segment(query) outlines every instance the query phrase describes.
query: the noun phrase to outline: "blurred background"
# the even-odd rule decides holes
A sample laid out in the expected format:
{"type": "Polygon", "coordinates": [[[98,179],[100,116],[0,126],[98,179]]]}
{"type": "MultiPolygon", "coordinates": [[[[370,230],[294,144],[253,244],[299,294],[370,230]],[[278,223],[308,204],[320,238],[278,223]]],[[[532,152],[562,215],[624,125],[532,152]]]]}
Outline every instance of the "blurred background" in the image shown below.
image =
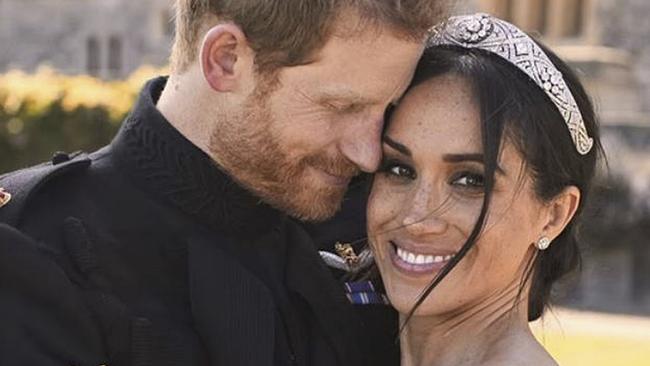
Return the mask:
{"type": "MultiPolygon", "coordinates": [[[[559,285],[555,295],[557,308],[534,326],[540,339],[563,365],[650,365],[650,113],[650,0],[457,0],[454,12],[459,13],[481,11],[491,13],[512,22],[541,39],[576,69],[591,93],[600,116],[610,169],[603,169],[582,233],[584,244],[582,270],[559,285]]],[[[109,142],[126,114],[144,81],[155,75],[164,74],[174,31],[172,0],[0,0],[0,174],[47,160],[56,151],[93,150],[109,142]]]]}

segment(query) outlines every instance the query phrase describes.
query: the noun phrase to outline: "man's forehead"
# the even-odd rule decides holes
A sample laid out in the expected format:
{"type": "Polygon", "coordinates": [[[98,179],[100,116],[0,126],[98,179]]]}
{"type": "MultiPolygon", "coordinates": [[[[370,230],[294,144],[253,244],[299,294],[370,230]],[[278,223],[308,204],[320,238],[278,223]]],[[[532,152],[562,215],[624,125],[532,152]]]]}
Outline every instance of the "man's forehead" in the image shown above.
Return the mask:
{"type": "Polygon", "coordinates": [[[367,26],[353,31],[344,31],[340,28],[328,36],[326,40],[320,48],[316,49],[308,59],[314,62],[335,67],[339,64],[344,63],[351,67],[363,68],[365,64],[373,64],[377,67],[398,67],[404,63],[411,63],[419,58],[425,46],[425,39],[417,40],[407,38],[388,29],[375,26],[367,26]]]}
{"type": "Polygon", "coordinates": [[[335,99],[348,99],[360,104],[384,104],[388,102],[394,102],[404,93],[410,82],[414,70],[421,53],[418,43],[411,43],[406,45],[400,44],[400,48],[393,48],[391,53],[389,48],[379,51],[371,46],[372,50],[358,50],[364,46],[352,47],[341,47],[334,49],[324,50],[308,63],[283,70],[293,85],[301,85],[303,90],[311,90],[310,94],[318,93],[319,97],[335,99]]]}
{"type": "Polygon", "coordinates": [[[413,43],[405,45],[400,44],[400,48],[392,48],[388,45],[381,50],[361,51],[355,48],[329,53],[320,63],[323,73],[323,81],[322,88],[324,93],[344,95],[350,98],[379,100],[383,101],[399,98],[404,92],[410,83],[414,71],[421,54],[417,44],[413,43]]]}
{"type": "Polygon", "coordinates": [[[401,97],[407,85],[398,85],[382,88],[364,88],[358,85],[350,84],[337,84],[335,85],[322,85],[322,88],[318,88],[314,90],[319,100],[327,102],[329,101],[333,102],[340,101],[348,103],[352,103],[362,105],[371,105],[388,103],[395,104],[401,97]]]}

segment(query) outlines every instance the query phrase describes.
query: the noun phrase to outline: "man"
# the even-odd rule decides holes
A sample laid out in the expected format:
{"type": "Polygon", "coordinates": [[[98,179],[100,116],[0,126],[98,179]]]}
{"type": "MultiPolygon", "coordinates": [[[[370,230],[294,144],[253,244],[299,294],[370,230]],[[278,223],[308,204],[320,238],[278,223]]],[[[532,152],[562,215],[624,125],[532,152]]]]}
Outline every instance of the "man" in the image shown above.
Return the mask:
{"type": "MultiPolygon", "coordinates": [[[[440,1],[246,0],[235,1],[181,0],[177,2],[177,29],[170,77],[149,81],[112,144],[90,155],[55,155],[51,163],[8,174],[0,179],[4,192],[0,214],[0,324],[0,365],[350,365],[396,362],[393,341],[395,330],[384,326],[378,336],[361,308],[357,313],[317,254],[312,239],[298,221],[323,221],[337,213],[351,179],[361,172],[373,172],[380,162],[380,138],[386,106],[396,103],[406,88],[421,52],[427,29],[440,19],[444,9],[440,1]]],[[[362,235],[363,227],[340,226],[340,232],[330,234],[332,240],[362,235]]]]}

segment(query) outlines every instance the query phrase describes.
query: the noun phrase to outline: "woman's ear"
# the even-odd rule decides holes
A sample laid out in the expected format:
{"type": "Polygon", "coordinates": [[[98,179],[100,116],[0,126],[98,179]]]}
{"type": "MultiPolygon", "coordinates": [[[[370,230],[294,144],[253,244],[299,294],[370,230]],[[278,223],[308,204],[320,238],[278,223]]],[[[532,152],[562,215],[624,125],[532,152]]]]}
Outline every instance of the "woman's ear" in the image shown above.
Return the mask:
{"type": "Polygon", "coordinates": [[[576,186],[569,186],[554,198],[550,202],[547,207],[547,220],[543,230],[545,236],[552,240],[559,236],[574,216],[580,204],[581,192],[576,186]]]}
{"type": "Polygon", "coordinates": [[[202,73],[205,79],[212,89],[218,92],[230,92],[236,89],[242,78],[241,69],[242,59],[251,55],[247,40],[243,32],[237,25],[230,23],[221,23],[210,29],[206,34],[201,45],[200,57],[202,73]]]}

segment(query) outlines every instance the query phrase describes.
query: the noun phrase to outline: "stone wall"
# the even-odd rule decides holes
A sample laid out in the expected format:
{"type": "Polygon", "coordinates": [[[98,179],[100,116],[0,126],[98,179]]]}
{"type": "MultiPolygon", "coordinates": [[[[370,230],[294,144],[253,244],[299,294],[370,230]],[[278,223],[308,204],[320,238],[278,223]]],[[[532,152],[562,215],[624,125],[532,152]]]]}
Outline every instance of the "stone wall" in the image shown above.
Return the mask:
{"type": "Polygon", "coordinates": [[[0,72],[12,68],[18,68],[30,71],[42,64],[47,64],[65,73],[76,74],[89,72],[105,78],[114,78],[123,77],[143,64],[161,65],[166,62],[172,39],[170,23],[171,6],[168,0],[0,0],[0,72]],[[89,57],[96,59],[96,68],[89,69],[89,57]],[[89,44],[96,43],[96,51],[92,56],[89,44]]]}
{"type": "Polygon", "coordinates": [[[635,77],[640,86],[643,101],[642,106],[645,113],[650,112],[650,23],[647,18],[650,14],[650,1],[644,0],[599,0],[599,14],[601,21],[601,38],[604,45],[626,50],[631,54],[634,61],[633,70],[635,77]]]}

